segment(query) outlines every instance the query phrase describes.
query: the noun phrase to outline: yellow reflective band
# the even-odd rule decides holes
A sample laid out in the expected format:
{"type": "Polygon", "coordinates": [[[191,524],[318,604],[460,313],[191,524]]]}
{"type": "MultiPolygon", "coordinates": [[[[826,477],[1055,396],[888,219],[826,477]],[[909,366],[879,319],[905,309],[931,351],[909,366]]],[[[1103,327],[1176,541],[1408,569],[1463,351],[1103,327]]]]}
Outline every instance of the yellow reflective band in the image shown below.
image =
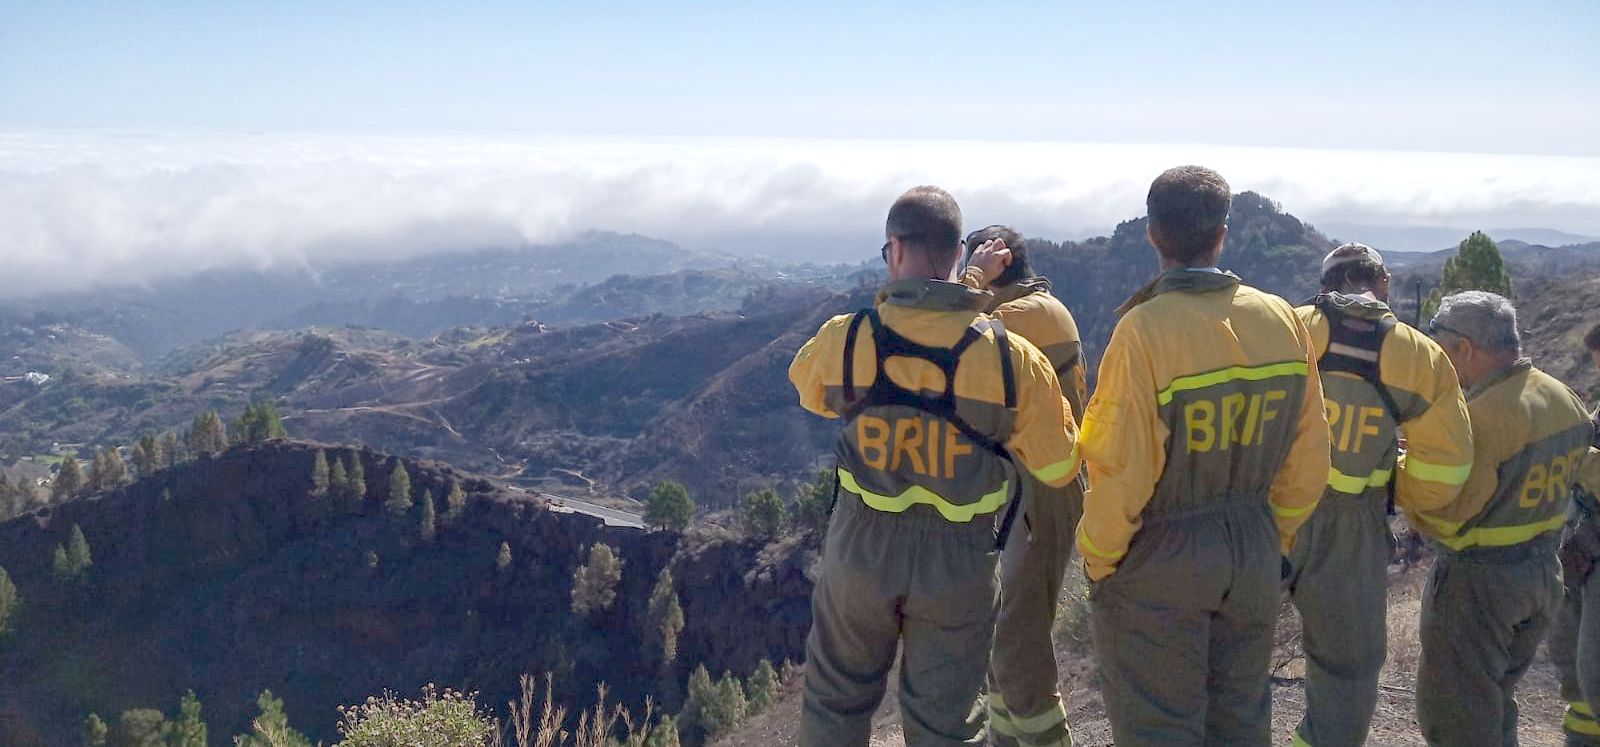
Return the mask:
{"type": "Polygon", "coordinates": [[[1064,707],[1058,698],[1054,704],[1034,716],[1019,716],[1013,713],[1010,720],[1020,731],[1030,734],[1041,734],[1055,728],[1062,726],[1066,723],[1067,717],[1064,707]]]}
{"type": "Polygon", "coordinates": [[[953,523],[967,523],[980,515],[992,513],[1004,505],[1008,497],[1008,482],[1002,482],[998,490],[980,497],[977,501],[969,504],[957,505],[920,486],[914,485],[896,496],[886,496],[868,491],[860,486],[853,474],[841,467],[838,471],[841,488],[860,496],[864,503],[875,510],[890,513],[901,513],[918,504],[928,505],[938,511],[944,519],[953,523]]]}
{"type": "Polygon", "coordinates": [[[1563,720],[1563,727],[1568,731],[1575,733],[1594,736],[1600,736],[1600,724],[1576,710],[1577,704],[1569,704],[1563,720]]]}
{"type": "Polygon", "coordinates": [[[1367,489],[1386,485],[1392,473],[1391,469],[1381,469],[1375,471],[1365,478],[1347,475],[1330,466],[1328,478],[1328,486],[1341,493],[1356,495],[1364,493],[1367,489]]]}
{"type": "Polygon", "coordinates": [[[1053,484],[1077,472],[1079,464],[1078,448],[1075,444],[1072,451],[1067,459],[1047,466],[1039,470],[1033,472],[1034,477],[1045,484],[1053,484]]]}
{"type": "Polygon", "coordinates": [[[1314,510],[1320,504],[1320,499],[1300,508],[1283,507],[1269,500],[1269,504],[1275,516],[1286,518],[1295,518],[1306,514],[1314,510]]]}
{"type": "Polygon", "coordinates": [[[1305,740],[1298,732],[1294,732],[1291,744],[1292,747],[1313,747],[1309,741],[1305,740]]]}
{"type": "Polygon", "coordinates": [[[1464,523],[1458,522],[1453,522],[1443,519],[1436,518],[1423,513],[1415,514],[1426,521],[1442,534],[1447,535],[1453,535],[1459,532],[1464,523]]]}
{"type": "Polygon", "coordinates": [[[1417,479],[1454,486],[1463,485],[1470,476],[1472,467],[1471,463],[1458,466],[1436,465],[1407,455],[1402,461],[1401,469],[1409,475],[1417,479]]]}
{"type": "Polygon", "coordinates": [[[1157,398],[1160,405],[1165,405],[1171,402],[1177,392],[1205,388],[1235,380],[1256,381],[1286,376],[1307,376],[1309,369],[1308,364],[1301,360],[1253,367],[1233,367],[1208,373],[1182,377],[1173,380],[1167,388],[1159,393],[1157,398]]]}
{"type": "Polygon", "coordinates": [[[1587,703],[1582,701],[1572,701],[1568,703],[1568,708],[1592,720],[1593,718],[1593,713],[1587,703]]]}
{"type": "Polygon", "coordinates": [[[1100,550],[1089,537],[1084,527],[1080,525],[1078,533],[1078,540],[1081,547],[1088,550],[1092,554],[1100,558],[1108,560],[1119,560],[1127,553],[1124,551],[1113,554],[1100,550]]]}
{"type": "Polygon", "coordinates": [[[1439,542],[1452,549],[1459,551],[1473,546],[1490,547],[1501,547],[1519,544],[1533,539],[1544,533],[1560,530],[1564,526],[1566,517],[1562,514],[1558,514],[1547,520],[1530,524],[1506,527],[1474,528],[1457,537],[1440,537],[1439,542]]]}

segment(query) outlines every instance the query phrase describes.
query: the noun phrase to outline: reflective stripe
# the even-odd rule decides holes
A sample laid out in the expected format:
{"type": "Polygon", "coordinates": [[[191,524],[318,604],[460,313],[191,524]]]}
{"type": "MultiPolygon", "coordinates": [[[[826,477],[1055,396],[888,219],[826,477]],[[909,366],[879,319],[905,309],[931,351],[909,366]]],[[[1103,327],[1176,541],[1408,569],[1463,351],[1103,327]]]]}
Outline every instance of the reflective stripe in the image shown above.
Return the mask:
{"type": "Polygon", "coordinates": [[[920,486],[912,485],[897,496],[886,496],[868,491],[861,487],[852,473],[840,466],[838,473],[841,487],[850,492],[857,494],[867,506],[876,510],[889,513],[902,513],[914,505],[923,504],[936,509],[945,520],[955,523],[969,523],[977,516],[995,512],[1006,503],[1008,496],[1008,481],[1003,481],[998,489],[969,504],[955,504],[920,486]]]}
{"type": "Polygon", "coordinates": [[[1291,747],[1313,747],[1310,742],[1304,739],[1297,731],[1293,735],[1291,743],[1291,747]]]}
{"type": "Polygon", "coordinates": [[[1200,389],[1235,380],[1256,381],[1286,376],[1308,376],[1309,366],[1303,361],[1286,362],[1253,367],[1233,367],[1213,372],[1182,377],[1174,379],[1169,386],[1157,395],[1159,405],[1165,405],[1171,402],[1177,392],[1200,389]]]}
{"type": "Polygon", "coordinates": [[[1273,515],[1284,518],[1295,518],[1306,514],[1314,510],[1320,504],[1320,498],[1305,506],[1297,508],[1287,507],[1280,506],[1274,502],[1269,501],[1273,515]]]}
{"type": "Polygon", "coordinates": [[[1069,456],[1066,460],[1052,464],[1033,472],[1035,478],[1047,484],[1053,484],[1077,472],[1079,464],[1078,448],[1075,444],[1069,456]]]}
{"type": "Polygon", "coordinates": [[[1353,495],[1358,495],[1365,492],[1368,488],[1379,487],[1386,484],[1393,473],[1391,469],[1381,469],[1373,472],[1365,478],[1347,475],[1330,466],[1328,478],[1328,485],[1337,492],[1353,495]]]}
{"type": "Polygon", "coordinates": [[[1034,716],[1022,716],[1012,715],[1011,720],[1021,731],[1033,734],[1039,734],[1064,725],[1068,719],[1064,707],[1058,698],[1054,704],[1034,716]]]}
{"type": "Polygon", "coordinates": [[[1335,342],[1330,342],[1327,353],[1374,363],[1378,362],[1380,356],[1377,351],[1359,348],[1335,342]]]}
{"type": "Polygon", "coordinates": [[[1407,455],[1402,461],[1401,468],[1409,475],[1418,479],[1438,483],[1455,486],[1464,484],[1469,479],[1472,468],[1471,464],[1457,466],[1435,465],[1407,455]]]}
{"type": "Polygon", "coordinates": [[[1474,546],[1491,547],[1499,547],[1515,545],[1531,540],[1547,532],[1559,530],[1564,526],[1566,516],[1559,514],[1544,521],[1531,524],[1506,527],[1480,527],[1469,530],[1464,534],[1457,537],[1441,537],[1438,541],[1445,546],[1458,551],[1474,546]]]}
{"type": "Polygon", "coordinates": [[[1100,558],[1108,560],[1120,560],[1126,553],[1126,551],[1118,552],[1114,554],[1108,553],[1099,549],[1089,537],[1084,527],[1080,524],[1078,535],[1078,540],[1081,547],[1088,550],[1092,554],[1100,558]]]}
{"type": "Polygon", "coordinates": [[[1600,723],[1596,723],[1586,704],[1577,702],[1569,703],[1563,721],[1563,726],[1566,730],[1574,733],[1592,736],[1600,736],[1600,723]]]}
{"type": "Polygon", "coordinates": [[[1433,526],[1438,532],[1444,535],[1454,535],[1459,532],[1464,523],[1458,522],[1454,522],[1430,516],[1423,513],[1416,514],[1433,526]]]}
{"type": "Polygon", "coordinates": [[[989,722],[992,729],[998,733],[1013,738],[1017,737],[1017,732],[1010,715],[1004,705],[1004,701],[999,692],[991,692],[988,697],[989,722]]]}

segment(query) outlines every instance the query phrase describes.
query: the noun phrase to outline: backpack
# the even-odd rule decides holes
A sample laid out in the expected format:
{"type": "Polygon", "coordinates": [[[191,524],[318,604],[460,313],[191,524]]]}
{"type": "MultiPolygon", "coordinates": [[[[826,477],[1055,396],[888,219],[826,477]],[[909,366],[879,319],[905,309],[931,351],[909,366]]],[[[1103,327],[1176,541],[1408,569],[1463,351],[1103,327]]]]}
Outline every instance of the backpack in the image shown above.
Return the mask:
{"type": "MultiPolygon", "coordinates": [[[[921,345],[895,332],[882,322],[877,310],[873,308],[858,312],[852,318],[845,341],[842,389],[847,404],[841,414],[846,423],[852,422],[867,408],[887,406],[906,406],[934,416],[954,427],[977,447],[1012,465],[1018,472],[1018,479],[1013,479],[1007,506],[996,535],[996,550],[1004,549],[1022,499],[1021,471],[1004,444],[977,429],[961,417],[957,409],[955,391],[956,371],[962,355],[988,331],[992,330],[999,350],[1005,409],[1014,412],[1017,406],[1016,381],[1006,330],[998,319],[982,317],[969,326],[955,346],[946,348],[921,345]],[[886,374],[884,362],[893,357],[916,358],[937,366],[945,377],[946,389],[938,395],[926,395],[901,387],[886,374]],[[858,397],[854,377],[854,363],[856,340],[863,324],[869,324],[875,347],[876,374],[872,384],[858,397]]],[[[839,483],[835,480],[834,505],[838,501],[839,483]]]]}

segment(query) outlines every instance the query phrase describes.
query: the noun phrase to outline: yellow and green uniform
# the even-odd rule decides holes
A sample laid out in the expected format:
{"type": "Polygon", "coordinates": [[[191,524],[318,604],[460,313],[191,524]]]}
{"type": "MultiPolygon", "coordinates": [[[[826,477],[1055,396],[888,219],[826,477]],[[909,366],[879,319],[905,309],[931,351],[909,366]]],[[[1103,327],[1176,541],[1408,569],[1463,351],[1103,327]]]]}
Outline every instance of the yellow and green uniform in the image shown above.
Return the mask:
{"type": "MultiPolygon", "coordinates": [[[[1057,488],[1027,478],[1021,532],[1001,555],[1001,604],[990,666],[988,703],[991,732],[998,747],[1026,746],[1070,747],[1072,739],[1060,693],[1052,635],[1058,598],[1072,550],[1073,536],[1082,513],[1083,485],[1076,480],[1057,488]]],[[[1001,321],[1009,332],[1022,335],[1043,352],[1056,372],[1075,414],[1083,413],[1085,379],[1078,329],[1068,309],[1050,293],[1050,282],[1036,276],[990,290],[995,294],[986,311],[1001,321]]],[[[962,283],[975,288],[984,287],[982,270],[969,266],[962,277],[962,283]]]]}
{"type": "Polygon", "coordinates": [[[1306,659],[1306,709],[1293,743],[1318,747],[1358,747],[1365,744],[1378,693],[1378,677],[1386,657],[1387,567],[1394,547],[1386,509],[1391,483],[1397,505],[1418,510],[1436,510],[1453,502],[1470,474],[1473,456],[1470,422],[1456,373],[1442,349],[1418,330],[1397,322],[1386,304],[1358,296],[1326,294],[1295,310],[1306,324],[1319,362],[1325,409],[1330,426],[1331,464],[1321,504],[1300,530],[1291,557],[1290,596],[1300,613],[1306,659]],[[1403,428],[1409,445],[1405,460],[1398,460],[1398,430],[1403,428]]]}
{"type": "Polygon", "coordinates": [[[1085,415],[1081,444],[1091,481],[1077,542],[1091,579],[1098,582],[1091,594],[1092,627],[1105,699],[1116,743],[1129,745],[1204,744],[1268,745],[1270,737],[1268,670],[1280,594],[1282,558],[1322,495],[1329,471],[1328,427],[1309,333],[1286,301],[1243,285],[1231,274],[1179,269],[1165,272],[1148,290],[1152,297],[1130,309],[1116,327],[1101,364],[1097,388],[1085,415]]]}
{"type": "MultiPolygon", "coordinates": [[[[1563,606],[1548,641],[1550,658],[1560,672],[1562,694],[1569,704],[1562,721],[1568,747],[1600,747],[1600,725],[1595,707],[1600,701],[1600,611],[1600,574],[1592,572],[1582,577],[1565,577],[1563,606]]],[[[1567,531],[1569,536],[1582,532],[1593,534],[1600,532],[1600,448],[1591,448],[1575,483],[1567,531]]],[[[1600,447],[1600,419],[1596,419],[1596,445],[1600,447]]],[[[1600,565],[1600,558],[1590,555],[1590,566],[1600,565]]],[[[1563,549],[1564,553],[1577,549],[1563,549]]]]}
{"type": "Polygon", "coordinates": [[[1473,430],[1474,466],[1460,495],[1448,506],[1431,510],[1405,509],[1408,521],[1440,551],[1424,592],[1420,631],[1422,647],[1417,682],[1417,716],[1429,745],[1463,746],[1516,744],[1517,708],[1512,691],[1532,662],[1538,646],[1555,615],[1562,588],[1556,550],[1567,512],[1570,491],[1592,439],[1592,425],[1580,399],[1568,388],[1524,359],[1470,388],[1466,395],[1473,430]]]}
{"type": "Polygon", "coordinates": [[[1061,486],[1077,478],[1076,423],[1048,359],[1021,336],[999,334],[983,311],[992,296],[954,283],[904,279],[885,286],[875,307],[876,321],[849,314],[831,319],[797,353],[789,373],[804,408],[826,417],[848,417],[837,449],[840,496],[827,532],[813,602],[800,740],[805,747],[865,745],[898,646],[902,649],[900,700],[907,745],[980,745],[985,737],[983,692],[998,605],[996,523],[1011,498],[1020,469],[1046,485],[1061,486]],[[947,404],[949,417],[937,416],[918,395],[947,404]],[[963,345],[954,362],[933,360],[963,345]],[[889,389],[888,399],[868,396],[889,389]]]}

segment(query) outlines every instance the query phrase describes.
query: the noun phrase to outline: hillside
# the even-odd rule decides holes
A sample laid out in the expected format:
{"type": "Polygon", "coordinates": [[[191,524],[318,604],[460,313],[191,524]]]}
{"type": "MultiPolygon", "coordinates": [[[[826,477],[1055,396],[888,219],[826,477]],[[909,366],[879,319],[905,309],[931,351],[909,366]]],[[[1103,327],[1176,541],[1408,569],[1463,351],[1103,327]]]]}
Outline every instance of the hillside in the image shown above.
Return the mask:
{"type": "MultiPolygon", "coordinates": [[[[383,510],[394,459],[375,452],[355,452],[366,467],[366,497],[354,503],[308,494],[315,444],[271,442],[170,468],[113,493],[72,501],[0,525],[0,560],[19,589],[24,611],[0,646],[0,745],[77,745],[77,726],[89,711],[112,715],[129,708],[166,705],[190,687],[204,700],[214,739],[245,730],[257,694],[267,687],[284,700],[298,727],[321,739],[331,738],[336,706],[388,689],[411,693],[428,681],[482,691],[481,703],[505,704],[521,672],[552,672],[568,706],[589,704],[594,682],[606,681],[617,698],[634,706],[660,686],[657,666],[641,654],[647,635],[646,604],[659,570],[671,567],[687,620],[673,681],[681,682],[691,662],[747,674],[760,659],[800,658],[810,613],[804,544],[763,550],[762,544],[700,536],[680,545],[678,534],[607,527],[583,514],[554,512],[540,502],[440,464],[404,460],[417,496],[429,489],[439,503],[440,529],[432,543],[419,537],[415,512],[396,518],[383,510]],[[583,619],[568,612],[570,581],[583,547],[598,540],[614,547],[624,564],[616,607],[583,619]],[[55,579],[50,552],[80,526],[94,558],[82,581],[55,579]],[[443,500],[451,484],[461,484],[469,498],[459,516],[449,515],[443,500]],[[510,565],[500,570],[495,557],[502,541],[510,547],[510,565]]],[[[349,463],[351,451],[327,452],[349,463]]]]}

